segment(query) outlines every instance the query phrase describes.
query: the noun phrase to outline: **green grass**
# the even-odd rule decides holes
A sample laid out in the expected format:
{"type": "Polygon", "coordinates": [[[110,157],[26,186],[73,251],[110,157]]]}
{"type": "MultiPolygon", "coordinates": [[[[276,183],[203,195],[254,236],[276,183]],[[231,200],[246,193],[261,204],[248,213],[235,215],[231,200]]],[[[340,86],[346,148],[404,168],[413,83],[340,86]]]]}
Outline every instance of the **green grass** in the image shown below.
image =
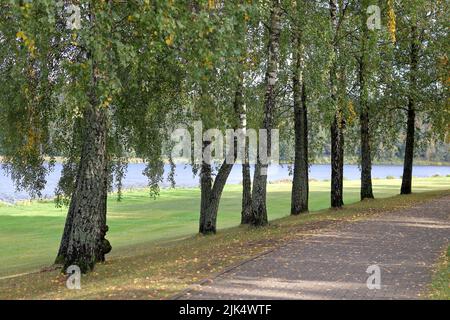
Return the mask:
{"type": "Polygon", "coordinates": [[[444,253],[437,266],[437,269],[433,277],[431,285],[430,295],[430,299],[439,300],[450,300],[450,245],[444,253]]]}
{"type": "MultiPolygon", "coordinates": [[[[175,189],[162,191],[161,196],[154,200],[149,198],[145,190],[126,191],[122,202],[116,202],[114,196],[110,197],[108,212],[109,238],[114,249],[108,257],[125,257],[132,247],[147,246],[152,243],[162,243],[191,236],[197,232],[200,189],[175,189]]],[[[52,263],[57,251],[65,220],[67,208],[55,208],[53,201],[32,201],[13,206],[0,203],[0,277],[33,271],[52,263]]],[[[241,185],[228,185],[224,192],[219,212],[218,223],[219,231],[236,225],[240,222],[241,185]]],[[[268,212],[271,220],[288,216],[290,209],[291,184],[270,184],[268,188],[268,212]]],[[[310,207],[312,211],[329,208],[329,182],[311,182],[310,207]]],[[[414,192],[420,192],[450,189],[450,178],[441,177],[422,179],[414,178],[414,192]]],[[[374,183],[374,193],[377,198],[384,198],[398,194],[401,182],[399,179],[387,180],[376,179],[374,183]]],[[[346,204],[359,201],[359,181],[345,181],[344,199],[346,204]]]]}
{"type": "Polygon", "coordinates": [[[127,247],[127,255],[118,255],[111,257],[104,263],[97,264],[94,271],[81,277],[82,290],[68,290],[65,285],[66,277],[60,270],[32,273],[0,280],[0,299],[158,299],[170,297],[202,279],[210,279],[232,265],[253,257],[295,239],[307,237],[327,229],[332,229],[341,224],[410,207],[435,198],[450,195],[450,190],[417,193],[406,196],[399,196],[360,202],[345,206],[342,210],[333,210],[327,209],[300,216],[289,216],[274,220],[265,228],[251,228],[247,226],[240,226],[221,230],[214,236],[192,235],[177,241],[165,241],[127,247]]]}

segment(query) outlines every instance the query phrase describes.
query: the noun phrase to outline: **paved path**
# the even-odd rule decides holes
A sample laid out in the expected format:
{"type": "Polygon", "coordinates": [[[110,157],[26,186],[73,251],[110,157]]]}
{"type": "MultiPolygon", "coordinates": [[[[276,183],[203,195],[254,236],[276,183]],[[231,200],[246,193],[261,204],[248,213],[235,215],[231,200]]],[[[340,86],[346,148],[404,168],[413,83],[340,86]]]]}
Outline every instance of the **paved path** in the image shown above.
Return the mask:
{"type": "Polygon", "coordinates": [[[206,284],[195,288],[178,299],[419,299],[431,280],[432,267],[450,240],[450,197],[447,196],[407,209],[343,225],[334,229],[303,239],[295,240],[278,249],[235,268],[206,284]],[[366,272],[369,265],[379,265],[381,272],[381,289],[368,290],[366,282],[370,275],[366,272]]]}

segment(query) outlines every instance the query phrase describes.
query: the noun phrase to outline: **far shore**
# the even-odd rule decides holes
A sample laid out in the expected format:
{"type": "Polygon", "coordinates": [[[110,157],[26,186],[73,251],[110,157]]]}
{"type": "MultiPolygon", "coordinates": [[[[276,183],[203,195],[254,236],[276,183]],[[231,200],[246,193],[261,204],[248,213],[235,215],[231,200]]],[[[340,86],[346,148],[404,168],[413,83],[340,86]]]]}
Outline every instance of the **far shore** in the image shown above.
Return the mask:
{"type": "MultiPolygon", "coordinates": [[[[450,166],[450,162],[446,161],[436,161],[418,160],[414,160],[414,166],[441,166],[446,167],[450,166]]],[[[386,161],[375,161],[371,164],[379,166],[403,166],[403,161],[399,160],[386,161]]],[[[323,158],[310,163],[310,165],[330,165],[330,160],[326,158],[323,158]]],[[[65,162],[65,158],[61,157],[55,157],[53,158],[49,157],[45,157],[45,161],[49,162],[52,160],[56,163],[60,164],[65,162]]],[[[127,160],[129,164],[144,164],[146,163],[143,159],[139,158],[132,157],[127,160]]],[[[358,160],[350,160],[343,164],[345,165],[359,165],[358,160]]],[[[286,161],[280,161],[280,165],[293,165],[293,163],[286,161]]],[[[167,158],[162,161],[167,165],[171,163],[167,158]]],[[[0,163],[3,163],[3,158],[4,157],[0,156],[0,163]]]]}

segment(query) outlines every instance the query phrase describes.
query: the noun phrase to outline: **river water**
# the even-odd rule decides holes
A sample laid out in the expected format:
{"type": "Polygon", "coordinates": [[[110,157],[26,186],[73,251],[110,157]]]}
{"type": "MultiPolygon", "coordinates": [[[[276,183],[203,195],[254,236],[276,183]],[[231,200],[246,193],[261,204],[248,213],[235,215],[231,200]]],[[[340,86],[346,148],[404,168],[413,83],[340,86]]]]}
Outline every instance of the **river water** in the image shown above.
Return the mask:
{"type": "MultiPolygon", "coordinates": [[[[21,191],[17,191],[12,181],[0,166],[0,201],[9,202],[14,202],[20,200],[25,200],[30,198],[26,192],[21,191]]],[[[124,188],[138,188],[147,186],[147,178],[141,174],[146,166],[143,164],[129,164],[127,174],[123,182],[124,188]]],[[[175,179],[178,187],[193,187],[198,186],[198,176],[194,176],[190,166],[178,165],[176,168],[176,174],[175,179]]],[[[413,172],[414,177],[430,177],[434,175],[439,175],[443,176],[450,175],[450,166],[415,166],[413,172]]],[[[372,172],[372,178],[385,178],[388,176],[399,178],[402,174],[403,167],[399,165],[374,165],[372,172]]],[[[43,198],[52,198],[61,172],[61,164],[56,164],[53,171],[48,175],[46,188],[43,192],[43,198]]],[[[287,165],[278,165],[269,167],[268,178],[269,181],[275,181],[285,179],[290,179],[289,173],[289,169],[287,165]]],[[[310,179],[323,180],[330,179],[330,165],[312,165],[310,168],[310,179]]],[[[349,180],[356,180],[360,178],[360,168],[356,165],[345,165],[344,170],[344,177],[349,180]]],[[[240,165],[235,165],[228,180],[228,184],[239,184],[242,180],[240,165]]],[[[167,175],[169,171],[168,164],[165,168],[165,178],[160,187],[167,187],[171,185],[167,180],[167,175]]]]}

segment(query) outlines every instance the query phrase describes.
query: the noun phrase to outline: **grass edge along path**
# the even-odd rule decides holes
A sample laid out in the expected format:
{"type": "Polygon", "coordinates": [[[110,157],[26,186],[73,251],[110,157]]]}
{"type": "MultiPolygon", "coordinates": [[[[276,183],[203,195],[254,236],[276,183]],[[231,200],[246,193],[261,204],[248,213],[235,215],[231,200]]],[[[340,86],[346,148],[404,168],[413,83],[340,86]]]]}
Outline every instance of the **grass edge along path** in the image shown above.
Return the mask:
{"type": "MultiPolygon", "coordinates": [[[[200,192],[199,188],[163,189],[158,199],[151,199],[145,189],[124,191],[123,198],[120,202],[112,195],[108,202],[108,219],[109,231],[107,237],[114,248],[107,259],[136,255],[136,249],[140,245],[145,249],[151,246],[157,246],[164,242],[170,242],[191,237],[198,232],[198,216],[200,192]]],[[[30,201],[15,205],[0,205],[0,279],[9,276],[38,271],[52,263],[58,250],[68,208],[57,208],[52,200],[42,201],[30,201]]],[[[240,220],[242,185],[227,185],[221,200],[218,218],[218,231],[239,225],[240,220]]],[[[292,182],[284,183],[268,184],[268,215],[271,221],[288,216],[290,212],[291,190],[292,182]]],[[[310,210],[314,212],[329,208],[329,181],[311,181],[310,186],[310,210]]],[[[450,178],[415,178],[414,183],[414,192],[422,192],[450,189],[450,178]]],[[[400,179],[374,180],[374,190],[376,198],[386,198],[397,194],[401,183],[400,179]]],[[[360,201],[360,181],[344,181],[344,200],[347,205],[360,201]]]]}
{"type": "Polygon", "coordinates": [[[66,276],[57,271],[50,271],[24,275],[14,278],[0,280],[0,299],[160,299],[169,298],[195,284],[207,281],[234,265],[282,245],[294,237],[304,237],[331,227],[371,216],[403,209],[436,198],[450,194],[450,190],[419,193],[407,196],[397,196],[376,200],[365,201],[349,205],[340,210],[327,209],[297,217],[287,217],[272,221],[268,227],[255,229],[243,226],[226,229],[213,236],[195,236],[161,245],[144,248],[140,247],[133,256],[117,257],[97,266],[94,272],[83,276],[81,282],[81,290],[68,290],[65,285],[66,276]]]}
{"type": "Polygon", "coordinates": [[[433,275],[432,281],[430,285],[428,297],[433,300],[450,300],[450,245],[445,248],[440,259],[436,265],[436,269],[433,275]]]}

